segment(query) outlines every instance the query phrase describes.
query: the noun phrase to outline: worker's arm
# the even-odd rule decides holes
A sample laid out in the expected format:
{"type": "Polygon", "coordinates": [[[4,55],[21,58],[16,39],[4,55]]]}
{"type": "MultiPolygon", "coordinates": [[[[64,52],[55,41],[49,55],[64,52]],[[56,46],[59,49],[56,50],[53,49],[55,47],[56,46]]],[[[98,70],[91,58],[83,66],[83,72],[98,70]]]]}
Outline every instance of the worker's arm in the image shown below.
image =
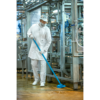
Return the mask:
{"type": "Polygon", "coordinates": [[[44,52],[45,50],[47,52],[51,43],[51,33],[49,28],[48,27],[46,34],[46,40],[47,40],[46,44],[44,48],[44,52]]]}
{"type": "Polygon", "coordinates": [[[32,38],[33,36],[33,31],[35,28],[35,24],[33,24],[29,29],[27,33],[28,37],[32,39],[34,38],[32,38]]]}
{"type": "Polygon", "coordinates": [[[29,29],[27,33],[28,37],[32,39],[34,38],[35,39],[35,37],[33,35],[32,31],[34,30],[35,26],[36,25],[32,25],[29,29]]]}

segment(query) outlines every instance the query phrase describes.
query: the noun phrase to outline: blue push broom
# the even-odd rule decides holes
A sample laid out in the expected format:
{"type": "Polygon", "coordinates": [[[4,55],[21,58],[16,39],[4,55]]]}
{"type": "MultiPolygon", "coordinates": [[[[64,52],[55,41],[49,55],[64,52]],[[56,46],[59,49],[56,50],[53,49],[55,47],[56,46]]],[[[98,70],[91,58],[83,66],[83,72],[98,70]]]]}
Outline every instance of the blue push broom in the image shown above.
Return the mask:
{"type": "MultiPolygon", "coordinates": [[[[58,86],[57,84],[57,88],[62,88],[67,87],[65,85],[61,84],[61,83],[58,78],[54,72],[52,68],[45,57],[43,53],[42,55],[43,57],[46,62],[53,73],[59,84],[58,86]]],[[[39,50],[40,52],[41,50],[38,45],[36,41],[33,39],[34,42],[39,50]]]]}

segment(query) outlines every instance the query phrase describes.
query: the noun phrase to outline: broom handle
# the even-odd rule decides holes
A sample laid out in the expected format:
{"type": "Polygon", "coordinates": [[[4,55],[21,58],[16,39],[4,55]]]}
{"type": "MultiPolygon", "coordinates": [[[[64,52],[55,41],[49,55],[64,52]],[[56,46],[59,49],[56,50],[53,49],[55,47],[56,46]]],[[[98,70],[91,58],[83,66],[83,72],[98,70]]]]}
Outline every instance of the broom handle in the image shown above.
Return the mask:
{"type": "MultiPolygon", "coordinates": [[[[45,57],[43,53],[42,55],[43,57],[46,62],[53,73],[55,77],[59,83],[60,84],[61,84],[58,78],[54,72],[52,68],[45,57]]],[[[38,45],[37,42],[33,39],[34,42],[39,50],[40,52],[41,50],[38,45]]]]}

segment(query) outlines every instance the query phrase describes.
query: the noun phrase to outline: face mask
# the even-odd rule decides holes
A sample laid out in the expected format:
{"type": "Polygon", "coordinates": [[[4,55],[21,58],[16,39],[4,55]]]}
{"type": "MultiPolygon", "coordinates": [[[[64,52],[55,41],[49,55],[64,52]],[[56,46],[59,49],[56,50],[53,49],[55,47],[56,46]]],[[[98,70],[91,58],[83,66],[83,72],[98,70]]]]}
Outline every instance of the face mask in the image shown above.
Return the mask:
{"type": "Polygon", "coordinates": [[[40,22],[40,26],[43,27],[46,25],[40,22]]]}

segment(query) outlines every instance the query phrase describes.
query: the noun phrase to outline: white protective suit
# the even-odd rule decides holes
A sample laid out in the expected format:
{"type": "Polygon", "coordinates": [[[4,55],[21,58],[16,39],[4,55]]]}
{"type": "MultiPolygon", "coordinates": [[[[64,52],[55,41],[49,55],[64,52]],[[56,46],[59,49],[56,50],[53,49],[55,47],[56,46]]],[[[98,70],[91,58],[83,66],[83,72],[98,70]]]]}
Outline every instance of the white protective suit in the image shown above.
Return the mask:
{"type": "MultiPolygon", "coordinates": [[[[33,24],[35,25],[32,25],[28,31],[28,34],[27,32],[28,37],[32,34],[41,50],[42,51],[46,51],[44,54],[44,55],[47,59],[47,52],[49,47],[51,43],[51,36],[50,29],[46,26],[42,27],[38,24],[33,24]]],[[[35,81],[39,79],[39,77],[36,69],[38,60],[41,60],[41,65],[40,68],[41,66],[40,76],[41,82],[44,82],[45,84],[46,70],[46,63],[44,59],[41,54],[40,54],[38,49],[35,43],[34,42],[33,40],[29,51],[28,57],[31,58],[31,62],[34,75],[35,81]]]]}

